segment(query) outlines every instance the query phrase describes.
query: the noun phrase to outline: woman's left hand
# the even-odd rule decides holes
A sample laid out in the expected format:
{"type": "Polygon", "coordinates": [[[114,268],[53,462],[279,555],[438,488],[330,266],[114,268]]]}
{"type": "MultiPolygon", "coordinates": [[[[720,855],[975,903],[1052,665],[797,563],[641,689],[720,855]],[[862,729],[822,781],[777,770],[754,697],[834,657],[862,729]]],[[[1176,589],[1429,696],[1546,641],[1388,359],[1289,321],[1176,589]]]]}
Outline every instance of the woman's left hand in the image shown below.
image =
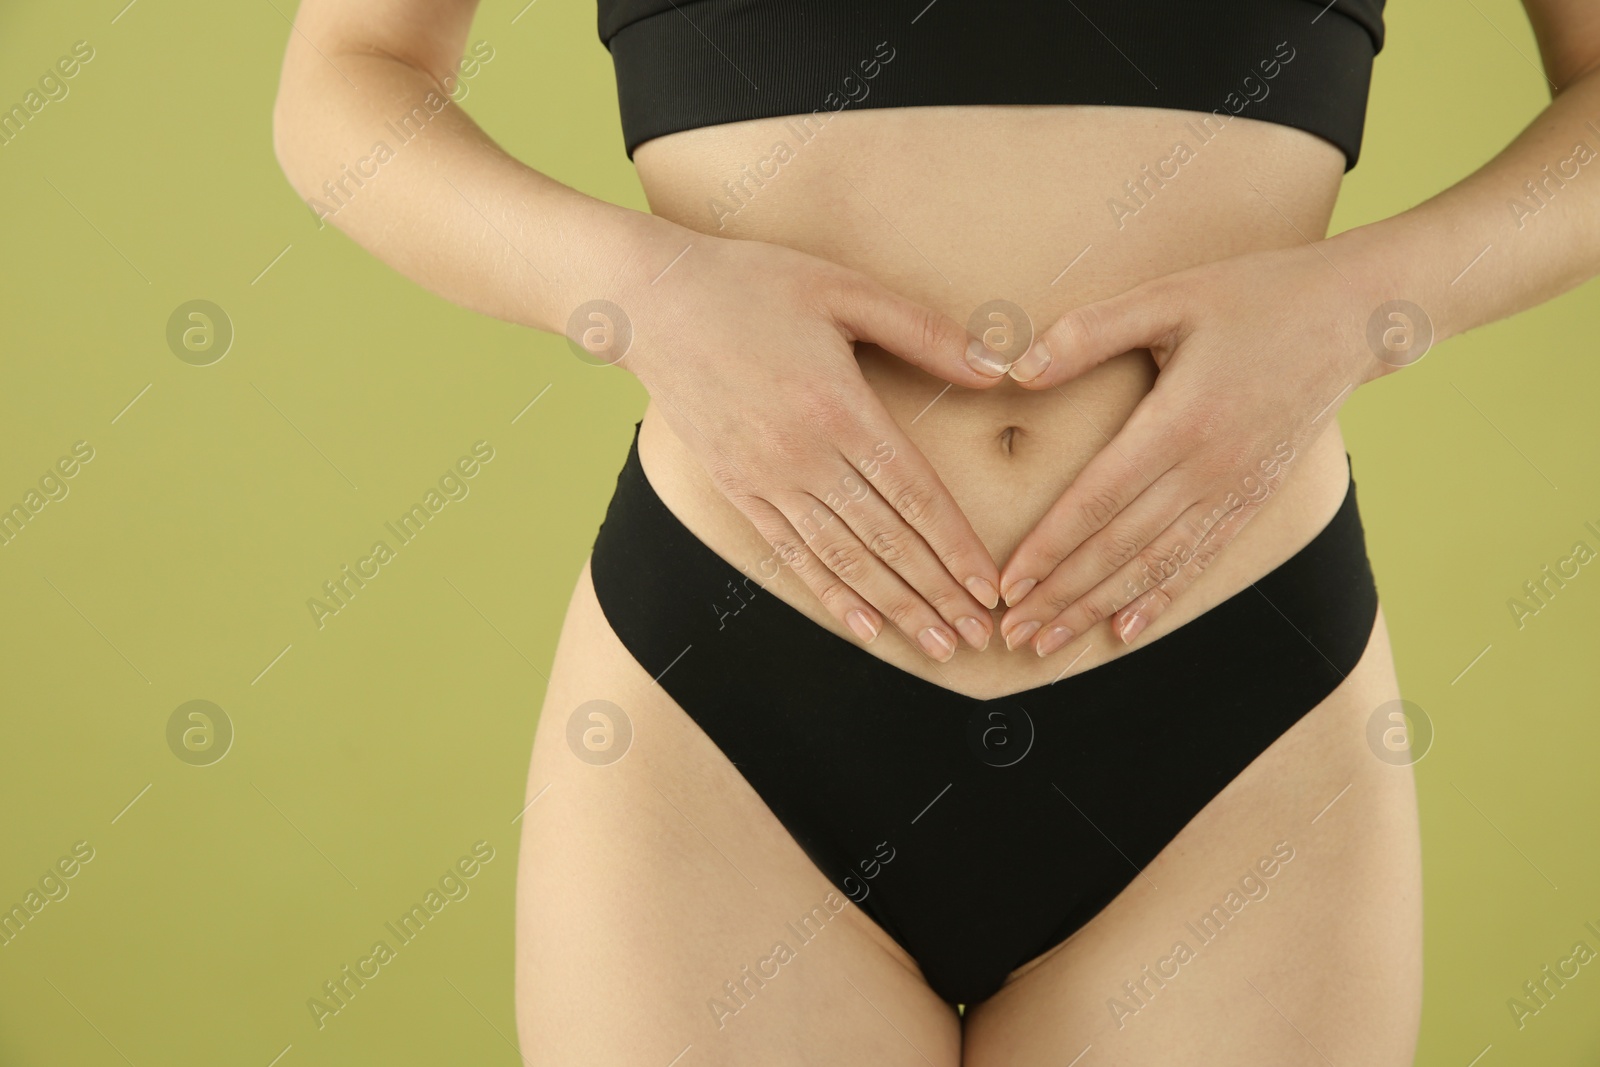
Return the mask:
{"type": "Polygon", "coordinates": [[[1008,606],[1000,626],[1010,649],[1031,641],[1039,654],[1047,656],[1107,617],[1123,643],[1131,643],[1211,562],[1280,485],[1290,459],[1332,423],[1335,412],[1355,387],[1415,357],[1403,346],[1428,340],[1405,333],[1412,324],[1402,315],[1382,321],[1390,353],[1381,362],[1367,340],[1369,325],[1384,301],[1348,259],[1342,272],[1327,256],[1322,244],[1250,253],[1160,277],[1114,297],[1077,308],[1050,326],[1010,372],[1030,389],[1052,388],[1121,353],[1148,348],[1159,369],[1155,384],[1120,429],[1020,543],[1001,571],[1001,591],[1008,606]]]}

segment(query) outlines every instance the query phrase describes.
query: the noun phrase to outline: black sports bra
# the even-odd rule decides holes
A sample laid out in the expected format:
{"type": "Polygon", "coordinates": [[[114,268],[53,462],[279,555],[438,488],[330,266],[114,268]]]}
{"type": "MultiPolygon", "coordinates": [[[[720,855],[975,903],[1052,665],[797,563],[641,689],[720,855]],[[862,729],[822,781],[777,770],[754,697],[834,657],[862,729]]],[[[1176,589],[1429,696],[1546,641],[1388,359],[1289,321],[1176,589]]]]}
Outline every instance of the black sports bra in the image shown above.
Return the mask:
{"type": "MultiPolygon", "coordinates": [[[[940,105],[1075,104],[1161,107],[1255,118],[1308,130],[1343,150],[1347,172],[1358,160],[1373,60],[1384,41],[1383,0],[807,0],[599,0],[599,35],[613,57],[627,154],[654,137],[693,128],[755,118],[812,115],[811,130],[842,109],[940,105]]],[[[992,147],[998,167],[1006,163],[1004,146],[992,147]]]]}

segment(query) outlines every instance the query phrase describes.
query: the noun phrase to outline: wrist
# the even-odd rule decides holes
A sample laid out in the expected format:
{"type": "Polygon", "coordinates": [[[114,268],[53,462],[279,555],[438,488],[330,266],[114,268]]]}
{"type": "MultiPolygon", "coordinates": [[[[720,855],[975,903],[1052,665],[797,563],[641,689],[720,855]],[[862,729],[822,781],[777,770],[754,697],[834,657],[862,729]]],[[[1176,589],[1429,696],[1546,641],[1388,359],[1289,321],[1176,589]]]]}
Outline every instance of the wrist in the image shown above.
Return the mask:
{"type": "Polygon", "coordinates": [[[1356,385],[1381,378],[1415,364],[1440,342],[1456,333],[1457,311],[1447,278],[1440,279],[1437,265],[1444,257],[1431,243],[1424,228],[1413,219],[1402,215],[1345,231],[1321,242],[1327,258],[1355,291],[1350,295],[1360,351],[1356,385]]]}
{"type": "Polygon", "coordinates": [[[568,221],[571,236],[562,242],[569,251],[560,275],[551,279],[550,295],[537,326],[565,337],[585,362],[616,365],[638,375],[638,359],[630,355],[637,311],[645,305],[653,284],[685,249],[706,237],[659,216],[592,200],[578,216],[568,221]]]}

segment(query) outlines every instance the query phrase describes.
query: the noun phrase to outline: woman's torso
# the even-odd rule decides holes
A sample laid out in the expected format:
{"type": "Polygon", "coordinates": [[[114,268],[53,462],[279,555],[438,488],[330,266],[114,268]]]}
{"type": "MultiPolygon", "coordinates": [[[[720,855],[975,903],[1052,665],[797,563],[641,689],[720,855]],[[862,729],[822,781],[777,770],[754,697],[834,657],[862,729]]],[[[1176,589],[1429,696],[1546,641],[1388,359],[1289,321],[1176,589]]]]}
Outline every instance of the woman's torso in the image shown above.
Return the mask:
{"type": "MultiPolygon", "coordinates": [[[[1247,251],[1290,246],[1323,237],[1345,166],[1336,146],[1302,130],[1236,116],[1225,124],[1193,112],[1137,107],[1035,106],[848,109],[802,128],[798,120],[764,119],[701,128],[654,139],[637,148],[634,159],[654,213],[705,233],[786,245],[853,268],[967,325],[978,307],[999,299],[1018,305],[1041,330],[1067,309],[1121,292],[1149,278],[1247,251]]],[[[984,393],[956,389],[865,343],[857,351],[863,373],[908,437],[923,451],[999,565],[1121,424],[1154,382],[1155,366],[1146,352],[1127,353],[1060,389],[1030,392],[1008,382],[984,393]]],[[[1299,451],[1275,499],[1140,641],[1155,639],[1267,572],[1309,540],[1334,512],[1346,486],[1342,440],[1336,426],[1299,451]]],[[[1104,623],[1044,662],[1026,648],[1008,653],[998,634],[982,654],[963,647],[949,664],[935,665],[896,636],[879,637],[871,650],[906,670],[975,696],[994,697],[1097,666],[1123,649],[1104,623]]],[[[735,564],[751,567],[770,550],[652,409],[641,433],[641,458],[658,493],[695,534],[735,564]]],[[[784,570],[768,588],[822,624],[844,634],[796,576],[784,570]]]]}

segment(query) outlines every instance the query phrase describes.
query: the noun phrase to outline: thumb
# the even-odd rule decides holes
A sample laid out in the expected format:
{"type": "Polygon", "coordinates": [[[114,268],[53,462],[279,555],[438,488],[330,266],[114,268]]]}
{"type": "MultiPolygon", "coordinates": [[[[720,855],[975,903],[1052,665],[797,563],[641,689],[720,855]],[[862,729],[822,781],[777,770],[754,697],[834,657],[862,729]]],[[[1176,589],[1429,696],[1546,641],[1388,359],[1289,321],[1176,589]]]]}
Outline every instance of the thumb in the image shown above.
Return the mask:
{"type": "Polygon", "coordinates": [[[1009,369],[1010,376],[1028,389],[1049,388],[1083,374],[1111,358],[1128,351],[1160,345],[1174,333],[1180,320],[1177,307],[1148,286],[1139,286],[1118,295],[1070,310],[1034,339],[1032,347],[1009,369]]]}
{"type": "Polygon", "coordinates": [[[835,320],[855,340],[871,342],[928,373],[949,382],[971,388],[987,388],[1005,379],[1009,364],[967,333],[956,321],[947,316],[901,296],[880,285],[857,278],[855,284],[838,293],[832,309],[835,320]]]}

